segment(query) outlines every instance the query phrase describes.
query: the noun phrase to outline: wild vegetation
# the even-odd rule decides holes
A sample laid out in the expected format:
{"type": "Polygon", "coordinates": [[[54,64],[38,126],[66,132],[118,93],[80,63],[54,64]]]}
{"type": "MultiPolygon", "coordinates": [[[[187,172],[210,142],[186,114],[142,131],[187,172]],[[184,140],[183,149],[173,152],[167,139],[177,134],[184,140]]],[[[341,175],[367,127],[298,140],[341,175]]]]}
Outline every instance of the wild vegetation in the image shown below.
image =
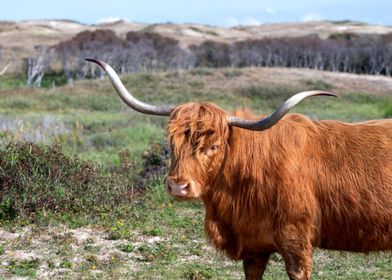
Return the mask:
{"type": "MultiPolygon", "coordinates": [[[[118,279],[237,279],[243,276],[241,264],[231,262],[214,251],[205,240],[203,226],[204,211],[199,202],[177,202],[165,193],[163,181],[169,159],[169,151],[164,139],[167,119],[135,113],[123,104],[113,91],[109,81],[79,81],[70,86],[42,89],[20,88],[3,76],[0,85],[9,83],[0,93],[0,278],[61,279],[113,278],[118,279]]],[[[278,80],[267,84],[258,80],[260,72],[247,68],[229,68],[217,69],[197,68],[191,70],[132,74],[123,76],[125,83],[139,98],[155,104],[176,104],[193,100],[214,102],[229,111],[245,105],[256,113],[269,113],[285,99],[299,91],[318,88],[339,92],[339,99],[309,99],[294,110],[316,119],[334,118],[344,121],[359,121],[392,116],[392,92],[343,91],[336,83],[302,77],[293,84],[278,80]]],[[[390,255],[386,253],[365,255],[322,251],[315,251],[313,279],[388,279],[392,273],[390,255]]],[[[284,265],[280,255],[273,255],[266,279],[285,279],[284,265]]]]}
{"type": "Polygon", "coordinates": [[[235,42],[231,44],[219,43],[211,41],[207,41],[198,46],[191,47],[197,58],[197,66],[224,67],[247,67],[252,66],[275,67],[287,67],[306,68],[339,72],[365,74],[384,75],[391,76],[392,62],[391,34],[384,35],[340,33],[330,35],[328,39],[322,39],[315,35],[303,37],[268,38],[235,42]]]}
{"type": "Polygon", "coordinates": [[[41,87],[44,75],[54,74],[63,78],[56,80],[57,84],[71,83],[76,79],[97,78],[103,78],[103,72],[97,67],[85,62],[82,58],[99,58],[114,66],[120,74],[141,71],[177,69],[186,69],[198,67],[286,67],[305,68],[338,72],[392,76],[392,37],[390,33],[381,35],[373,34],[341,33],[333,33],[326,39],[322,39],[315,35],[311,35],[299,37],[274,37],[225,43],[216,41],[206,41],[198,45],[192,45],[188,48],[180,46],[179,41],[147,30],[143,31],[129,31],[123,40],[110,30],[100,29],[94,31],[83,31],[72,38],[53,46],[36,45],[36,56],[27,58],[25,62],[25,68],[28,86],[41,87]]]}

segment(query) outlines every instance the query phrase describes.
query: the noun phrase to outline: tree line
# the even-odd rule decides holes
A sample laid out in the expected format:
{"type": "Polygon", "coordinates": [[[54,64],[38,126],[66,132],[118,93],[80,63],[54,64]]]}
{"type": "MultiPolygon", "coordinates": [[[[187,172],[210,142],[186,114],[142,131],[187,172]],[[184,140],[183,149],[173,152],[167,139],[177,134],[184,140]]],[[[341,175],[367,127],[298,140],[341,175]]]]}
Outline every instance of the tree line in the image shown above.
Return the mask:
{"type": "Polygon", "coordinates": [[[191,48],[196,55],[198,63],[195,66],[218,67],[247,67],[251,66],[264,67],[287,67],[306,68],[330,71],[363,74],[385,75],[392,76],[392,34],[380,35],[366,34],[362,35],[346,33],[347,34],[333,34],[326,39],[322,39],[317,36],[273,38],[266,38],[254,40],[241,41],[230,44],[220,43],[209,41],[205,42],[198,46],[192,46],[191,48]]]}
{"type": "Polygon", "coordinates": [[[39,87],[44,74],[60,65],[62,73],[65,75],[67,83],[72,83],[74,79],[100,78],[104,75],[100,68],[85,62],[83,58],[98,58],[106,61],[113,66],[120,74],[139,71],[182,69],[201,67],[288,67],[306,68],[338,72],[392,76],[392,33],[383,35],[371,34],[335,33],[331,35],[326,39],[321,39],[317,35],[300,37],[266,38],[225,43],[213,41],[206,41],[199,45],[193,45],[188,48],[181,47],[178,40],[150,32],[128,32],[124,39],[120,38],[111,30],[83,31],[69,40],[61,42],[54,46],[36,46],[36,56],[25,60],[28,85],[39,87]]]}
{"type": "Polygon", "coordinates": [[[84,31],[69,40],[61,42],[53,46],[36,46],[36,56],[25,60],[25,70],[27,74],[27,85],[32,86],[39,87],[45,73],[52,71],[60,66],[61,71],[64,75],[68,84],[72,83],[75,79],[98,78],[103,77],[103,71],[91,63],[86,63],[84,58],[99,58],[114,66],[120,74],[139,71],[160,70],[194,67],[196,63],[194,55],[190,50],[180,47],[178,41],[174,39],[162,36],[156,33],[136,32],[127,32],[125,39],[121,39],[112,30],[99,30],[95,31],[84,31]]]}

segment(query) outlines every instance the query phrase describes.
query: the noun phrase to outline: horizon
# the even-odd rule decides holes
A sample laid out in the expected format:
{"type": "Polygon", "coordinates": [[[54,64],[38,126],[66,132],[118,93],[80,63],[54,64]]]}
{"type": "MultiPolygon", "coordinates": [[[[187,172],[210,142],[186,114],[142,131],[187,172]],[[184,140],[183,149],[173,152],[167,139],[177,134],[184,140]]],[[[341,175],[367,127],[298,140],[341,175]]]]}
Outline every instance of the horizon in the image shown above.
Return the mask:
{"type": "Polygon", "coordinates": [[[80,21],[74,19],[60,18],[38,18],[36,19],[10,20],[4,20],[0,19],[0,23],[3,22],[15,22],[13,23],[28,22],[53,21],[60,22],[68,22],[75,23],[83,25],[92,26],[115,23],[123,21],[129,23],[141,24],[150,25],[171,24],[180,25],[184,24],[195,25],[201,25],[213,27],[230,28],[240,27],[247,26],[259,26],[273,24],[291,24],[311,22],[316,22],[349,23],[358,24],[373,25],[388,26],[392,27],[392,24],[386,24],[388,25],[367,22],[347,19],[339,20],[332,20],[326,19],[303,21],[286,21],[266,22],[260,23],[256,25],[252,24],[243,24],[228,26],[206,24],[202,23],[194,22],[182,22],[180,23],[168,21],[164,22],[149,22],[131,21],[127,19],[119,18],[102,19],[98,22],[94,23],[88,23],[80,21]]]}
{"type": "Polygon", "coordinates": [[[223,26],[206,24],[202,23],[192,22],[185,22],[181,23],[166,21],[168,22],[148,22],[130,21],[127,19],[118,18],[101,21],[92,24],[72,19],[62,18],[42,18],[40,19],[34,19],[12,20],[4,20],[0,19],[0,23],[3,22],[12,22],[16,23],[25,22],[41,22],[39,21],[47,22],[51,21],[60,22],[67,22],[74,23],[82,25],[91,26],[95,26],[107,24],[115,23],[123,21],[129,23],[151,25],[162,25],[166,24],[183,25],[203,25],[209,27],[227,28],[231,28],[251,26],[259,26],[273,24],[294,24],[310,22],[323,22],[340,23],[338,22],[347,23],[360,24],[380,26],[392,27],[392,25],[387,25],[365,22],[353,20],[332,20],[324,19],[320,20],[300,21],[295,22],[295,21],[266,22],[255,25],[250,24],[248,25],[243,25],[223,26]]]}
{"type": "Polygon", "coordinates": [[[315,21],[346,21],[359,22],[374,25],[392,25],[392,15],[388,12],[392,10],[392,1],[375,0],[370,3],[366,1],[366,3],[350,0],[342,2],[337,0],[322,0],[315,2],[300,0],[293,5],[284,0],[267,1],[249,0],[242,1],[236,0],[217,0],[213,2],[205,0],[190,0],[186,2],[179,0],[168,0],[163,3],[158,0],[147,0],[142,3],[134,1],[114,0],[109,5],[101,0],[87,0],[80,2],[73,0],[63,1],[54,3],[48,0],[27,1],[23,0],[16,0],[5,3],[0,11],[0,21],[17,21],[62,20],[72,21],[88,25],[96,25],[101,23],[122,20],[130,22],[145,24],[161,24],[165,23],[184,24],[197,24],[221,27],[247,26],[267,24],[315,21]]]}

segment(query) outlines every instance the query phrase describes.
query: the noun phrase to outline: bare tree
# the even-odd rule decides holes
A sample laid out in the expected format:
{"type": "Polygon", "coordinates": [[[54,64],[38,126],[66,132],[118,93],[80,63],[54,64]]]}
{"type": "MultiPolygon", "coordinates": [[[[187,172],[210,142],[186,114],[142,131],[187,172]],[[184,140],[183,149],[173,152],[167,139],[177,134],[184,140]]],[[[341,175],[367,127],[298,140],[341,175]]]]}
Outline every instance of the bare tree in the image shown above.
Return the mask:
{"type": "Polygon", "coordinates": [[[6,73],[6,72],[12,64],[12,61],[9,61],[3,68],[0,72],[0,76],[6,73]]]}
{"type": "Polygon", "coordinates": [[[116,61],[116,57],[120,55],[124,43],[112,30],[98,30],[94,31],[86,31],[79,33],[71,39],[60,43],[54,47],[57,58],[59,59],[68,84],[72,84],[74,79],[84,79],[87,77],[92,78],[103,77],[104,73],[98,68],[90,64],[85,63],[84,58],[99,58],[107,61],[112,64],[116,61]]]}
{"type": "Polygon", "coordinates": [[[161,70],[194,67],[196,62],[196,58],[194,54],[188,50],[180,47],[178,40],[166,37],[156,33],[148,32],[128,32],[126,36],[128,60],[126,59],[128,66],[124,67],[130,71],[133,71],[155,69],[161,70]]]}
{"type": "Polygon", "coordinates": [[[380,75],[391,75],[392,57],[392,34],[379,35],[369,34],[336,33],[331,35],[328,39],[322,39],[316,36],[309,36],[290,38],[286,37],[280,38],[267,38],[234,42],[228,46],[218,42],[211,41],[205,42],[197,46],[191,46],[191,50],[196,54],[197,66],[214,67],[223,67],[227,66],[242,67],[255,66],[260,67],[294,67],[333,71],[340,71],[352,73],[362,73],[380,75]]]}
{"type": "Polygon", "coordinates": [[[213,41],[206,41],[199,45],[194,45],[186,49],[181,47],[177,40],[151,32],[127,32],[125,40],[118,37],[113,31],[107,30],[83,31],[70,40],[62,42],[54,47],[68,83],[72,83],[73,79],[102,78],[104,74],[101,69],[84,62],[84,58],[89,57],[102,59],[113,65],[119,73],[124,74],[129,72],[198,67],[247,67],[251,66],[262,67],[296,67],[341,72],[392,75],[392,34],[376,35],[345,33],[337,33],[324,40],[314,35],[300,37],[266,38],[234,42],[230,44],[213,41]]]}
{"type": "MultiPolygon", "coordinates": [[[[10,60],[6,65],[1,68],[0,69],[1,69],[0,72],[0,76],[5,74],[9,68],[12,64],[12,60],[10,60]]],[[[3,49],[1,45],[0,47],[0,65],[1,65],[3,53],[3,49]]]]}
{"type": "Polygon", "coordinates": [[[90,31],[81,32],[71,39],[60,43],[54,47],[57,57],[60,61],[68,83],[72,83],[73,79],[100,78],[104,78],[104,72],[98,67],[90,63],[85,63],[84,58],[98,58],[104,60],[115,67],[118,72],[122,74],[129,72],[182,68],[188,68],[193,67],[196,63],[196,56],[190,51],[179,46],[178,41],[155,33],[137,32],[128,32],[125,40],[120,39],[112,30],[97,30],[92,32],[90,31]]]}
{"type": "Polygon", "coordinates": [[[197,58],[197,62],[196,66],[213,67],[226,67],[231,65],[230,57],[230,49],[229,44],[212,41],[205,41],[200,45],[196,46],[194,45],[190,46],[190,50],[194,52],[197,58]]]}
{"type": "Polygon", "coordinates": [[[36,52],[37,50],[37,56],[34,58],[27,58],[26,62],[27,82],[27,86],[32,87],[40,87],[41,85],[42,79],[45,75],[45,71],[49,68],[51,58],[50,57],[50,48],[46,46],[38,45],[39,46],[35,46],[36,52]]]}

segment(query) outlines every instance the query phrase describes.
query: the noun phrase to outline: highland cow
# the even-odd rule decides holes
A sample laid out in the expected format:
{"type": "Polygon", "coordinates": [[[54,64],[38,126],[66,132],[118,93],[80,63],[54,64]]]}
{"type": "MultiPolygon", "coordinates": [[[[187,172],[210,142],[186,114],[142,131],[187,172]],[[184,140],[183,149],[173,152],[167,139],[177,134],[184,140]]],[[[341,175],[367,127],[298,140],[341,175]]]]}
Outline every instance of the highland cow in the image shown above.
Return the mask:
{"type": "Polygon", "coordinates": [[[392,249],[392,120],[379,120],[350,124],[331,120],[325,121],[316,121],[300,114],[286,114],[288,110],[305,98],[316,95],[335,95],[325,91],[314,91],[299,93],[288,100],[270,116],[259,119],[246,112],[240,111],[231,116],[213,104],[205,103],[189,103],[173,107],[163,107],[146,104],[134,98],[125,88],[112,68],[102,61],[90,60],[100,65],[107,73],[120,97],[132,108],[142,113],[169,116],[168,133],[172,151],[171,167],[167,179],[167,191],[177,199],[201,199],[206,210],[205,230],[216,249],[225,252],[231,260],[242,260],[246,279],[261,279],[271,253],[277,252],[283,256],[289,279],[309,279],[311,275],[313,247],[358,252],[366,252],[392,249]]]}

